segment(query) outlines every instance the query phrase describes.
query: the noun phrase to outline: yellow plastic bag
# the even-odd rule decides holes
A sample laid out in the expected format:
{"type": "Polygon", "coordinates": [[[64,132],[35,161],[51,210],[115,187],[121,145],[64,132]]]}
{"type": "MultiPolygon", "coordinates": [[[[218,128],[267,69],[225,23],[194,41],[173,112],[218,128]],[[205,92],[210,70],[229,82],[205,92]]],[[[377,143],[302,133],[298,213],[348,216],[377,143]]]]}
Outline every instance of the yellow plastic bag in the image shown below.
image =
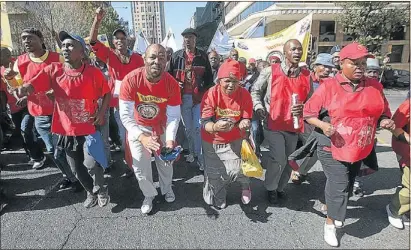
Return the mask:
{"type": "Polygon", "coordinates": [[[262,177],[263,173],[263,169],[253,149],[247,140],[243,140],[241,149],[242,167],[243,174],[248,177],[262,177]]]}

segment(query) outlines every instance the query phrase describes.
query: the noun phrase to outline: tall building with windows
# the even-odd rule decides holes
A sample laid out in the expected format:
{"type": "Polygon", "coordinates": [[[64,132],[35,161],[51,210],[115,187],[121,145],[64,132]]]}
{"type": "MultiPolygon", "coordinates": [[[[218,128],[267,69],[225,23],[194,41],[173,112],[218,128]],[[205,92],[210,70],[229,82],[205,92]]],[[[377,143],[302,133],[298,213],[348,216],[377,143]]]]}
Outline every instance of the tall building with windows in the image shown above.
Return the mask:
{"type": "MultiPolygon", "coordinates": [[[[230,35],[234,37],[238,37],[251,26],[260,20],[262,17],[266,17],[265,36],[270,35],[282,30],[295,23],[307,15],[313,12],[312,35],[312,50],[318,53],[325,52],[329,52],[334,45],[344,46],[355,39],[355,34],[343,34],[344,27],[336,21],[336,18],[343,10],[332,1],[324,2],[300,2],[296,1],[278,2],[243,2],[225,1],[223,11],[225,27],[230,35]]],[[[390,35],[392,39],[382,46],[382,54],[390,52],[390,63],[393,68],[409,70],[410,64],[410,25],[390,35]]]]}
{"type": "Polygon", "coordinates": [[[165,23],[164,2],[157,2],[151,1],[149,2],[136,1],[132,2],[133,24],[135,31],[142,30],[147,40],[151,43],[161,43],[164,38],[166,34],[165,23]]]}

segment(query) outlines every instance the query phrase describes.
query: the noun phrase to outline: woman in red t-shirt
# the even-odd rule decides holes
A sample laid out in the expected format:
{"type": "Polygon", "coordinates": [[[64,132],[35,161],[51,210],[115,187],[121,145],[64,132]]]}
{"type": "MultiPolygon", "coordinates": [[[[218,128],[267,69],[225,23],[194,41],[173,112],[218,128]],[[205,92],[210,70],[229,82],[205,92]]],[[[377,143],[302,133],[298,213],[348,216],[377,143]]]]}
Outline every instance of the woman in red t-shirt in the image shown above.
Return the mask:
{"type": "Polygon", "coordinates": [[[206,203],[220,209],[226,208],[226,186],[233,181],[237,181],[241,183],[243,204],[247,204],[251,201],[250,179],[242,174],[241,165],[241,158],[240,154],[243,136],[242,131],[250,128],[252,115],[252,103],[251,96],[247,90],[239,86],[239,82],[241,78],[241,67],[239,62],[232,59],[229,59],[220,66],[217,77],[218,84],[209,89],[205,94],[201,102],[202,144],[205,160],[204,183],[203,197],[206,203]]]}
{"type": "Polygon", "coordinates": [[[382,85],[376,80],[364,77],[366,66],[366,58],[371,57],[365,47],[357,43],[352,43],[343,48],[340,53],[342,71],[333,78],[326,79],[314,93],[304,106],[304,117],[307,122],[321,129],[327,137],[318,142],[317,153],[327,179],[325,190],[325,197],[327,208],[327,218],[324,227],[324,239],[330,246],[338,246],[338,241],[336,237],[336,227],[342,227],[345,219],[349,194],[362,162],[370,153],[373,148],[376,129],[378,124],[383,128],[391,130],[395,127],[394,122],[390,119],[391,115],[388,103],[383,93],[382,85]],[[330,117],[330,123],[322,121],[317,118],[322,108],[327,110],[330,117]]]}

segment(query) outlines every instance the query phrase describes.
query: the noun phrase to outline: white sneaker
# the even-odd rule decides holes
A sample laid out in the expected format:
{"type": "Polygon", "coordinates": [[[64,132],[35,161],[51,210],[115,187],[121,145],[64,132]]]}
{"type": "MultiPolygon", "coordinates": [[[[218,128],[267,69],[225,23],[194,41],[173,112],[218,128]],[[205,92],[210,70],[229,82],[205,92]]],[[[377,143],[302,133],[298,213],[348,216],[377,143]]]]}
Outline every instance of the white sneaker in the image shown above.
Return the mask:
{"type": "Polygon", "coordinates": [[[145,197],[144,201],[143,202],[143,206],[142,204],[141,210],[142,214],[146,214],[150,213],[153,207],[152,203],[154,199],[154,197],[145,197]]]}
{"type": "Polygon", "coordinates": [[[186,156],[186,161],[190,163],[193,163],[195,160],[194,155],[190,153],[190,154],[186,156]]]}
{"type": "Polygon", "coordinates": [[[336,228],[341,228],[345,225],[344,224],[342,221],[334,220],[334,224],[336,228]]]}
{"type": "Polygon", "coordinates": [[[326,222],[324,225],[324,239],[327,244],[333,247],[338,247],[338,241],[336,235],[336,229],[335,225],[328,225],[326,222]]]}
{"type": "Polygon", "coordinates": [[[42,160],[41,158],[41,160],[37,162],[38,161],[34,161],[33,166],[32,168],[34,169],[38,169],[44,166],[46,159],[47,159],[45,155],[42,160]]]}
{"type": "Polygon", "coordinates": [[[199,169],[200,171],[204,171],[204,165],[202,161],[198,161],[199,169]]]}
{"type": "Polygon", "coordinates": [[[165,198],[166,202],[171,203],[175,201],[175,195],[172,189],[171,190],[171,191],[165,194],[165,198]]]}
{"type": "Polygon", "coordinates": [[[386,207],[387,215],[388,215],[388,219],[391,225],[399,229],[404,229],[404,225],[402,220],[401,217],[395,217],[392,213],[390,209],[389,203],[386,207]]]}

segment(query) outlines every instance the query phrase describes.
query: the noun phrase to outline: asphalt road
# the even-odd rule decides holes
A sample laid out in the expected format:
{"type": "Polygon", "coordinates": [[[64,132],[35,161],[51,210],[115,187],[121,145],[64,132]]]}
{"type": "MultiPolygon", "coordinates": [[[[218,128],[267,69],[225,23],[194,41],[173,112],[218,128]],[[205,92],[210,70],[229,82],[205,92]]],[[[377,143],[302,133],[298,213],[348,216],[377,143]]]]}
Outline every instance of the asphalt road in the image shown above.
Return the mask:
{"type": "MultiPolygon", "coordinates": [[[[162,197],[157,197],[152,215],[146,216],[141,215],[140,208],[143,198],[135,178],[122,177],[125,168],[121,163],[121,154],[116,153],[117,162],[111,177],[107,178],[111,200],[107,207],[86,209],[81,205],[85,198],[85,193],[73,193],[69,191],[56,192],[56,184],[61,178],[59,171],[51,166],[38,170],[31,169],[22,151],[7,151],[2,153],[0,160],[7,165],[1,174],[2,184],[10,198],[9,203],[1,213],[1,249],[32,248],[107,248],[191,248],[211,249],[234,248],[284,249],[295,248],[330,248],[323,240],[323,216],[319,211],[320,202],[324,202],[325,177],[318,162],[312,170],[307,181],[299,186],[290,183],[287,187],[288,199],[277,206],[272,206],[267,203],[262,180],[252,179],[253,198],[250,205],[241,205],[239,184],[233,184],[229,189],[227,198],[229,206],[224,210],[215,210],[207,206],[202,199],[202,189],[203,175],[193,166],[180,161],[174,165],[174,190],[176,194],[176,201],[172,204],[165,203],[162,197]]],[[[377,149],[380,168],[378,172],[364,179],[365,197],[358,199],[352,199],[349,204],[345,227],[338,230],[338,236],[341,240],[340,248],[353,249],[410,249],[410,230],[398,230],[389,225],[386,215],[385,208],[400,182],[400,175],[394,154],[390,148],[381,144],[377,149]]],[[[406,94],[394,93],[386,96],[394,109],[401,103],[406,94]]],[[[155,181],[159,180],[154,170],[155,181]]]]}

